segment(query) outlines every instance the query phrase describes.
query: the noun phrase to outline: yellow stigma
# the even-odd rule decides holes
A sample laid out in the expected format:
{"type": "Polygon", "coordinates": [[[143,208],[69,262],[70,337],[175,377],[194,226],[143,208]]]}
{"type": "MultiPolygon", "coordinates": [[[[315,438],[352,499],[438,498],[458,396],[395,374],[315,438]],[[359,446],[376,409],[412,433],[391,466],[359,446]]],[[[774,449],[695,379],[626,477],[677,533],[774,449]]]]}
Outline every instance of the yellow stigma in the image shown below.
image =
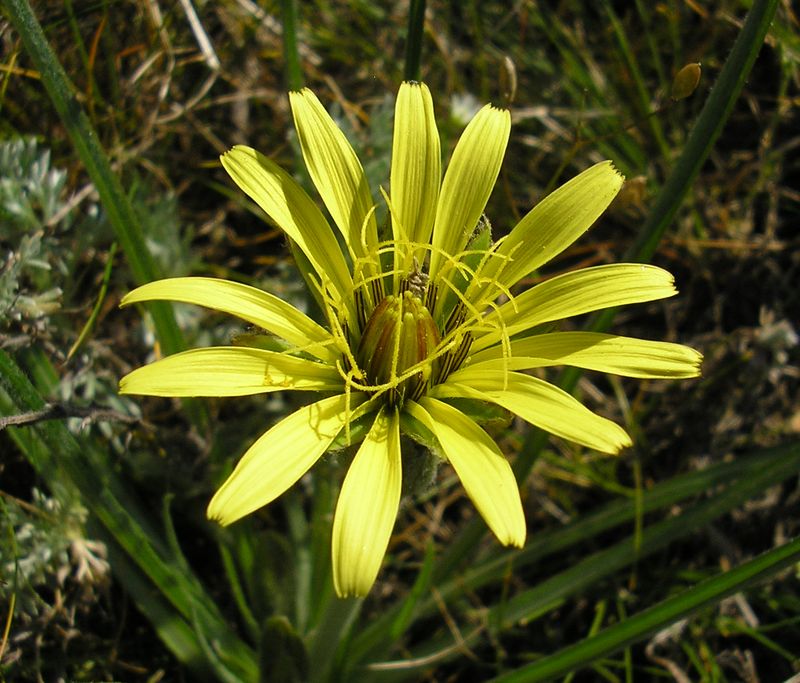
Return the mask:
{"type": "Polygon", "coordinates": [[[375,308],[365,326],[357,351],[357,359],[360,367],[365,373],[368,383],[377,387],[388,387],[390,405],[400,405],[406,398],[415,399],[422,395],[433,373],[434,354],[440,342],[440,335],[431,315],[419,296],[408,290],[399,295],[390,295],[383,298],[375,308]],[[421,364],[419,371],[408,374],[409,370],[421,364]]]}

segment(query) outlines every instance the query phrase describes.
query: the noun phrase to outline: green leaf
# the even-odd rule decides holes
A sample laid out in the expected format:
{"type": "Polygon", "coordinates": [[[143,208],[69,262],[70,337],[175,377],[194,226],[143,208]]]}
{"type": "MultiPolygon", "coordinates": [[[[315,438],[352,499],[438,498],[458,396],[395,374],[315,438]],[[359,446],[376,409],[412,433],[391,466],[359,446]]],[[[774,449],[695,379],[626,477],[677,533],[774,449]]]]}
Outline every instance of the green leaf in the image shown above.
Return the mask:
{"type": "Polygon", "coordinates": [[[523,667],[514,672],[491,679],[497,683],[532,683],[545,680],[571,672],[643,639],[705,606],[716,603],[725,597],[740,591],[755,581],[768,577],[784,568],[800,561],[800,537],[755,558],[734,569],[722,573],[715,577],[622,621],[615,625],[539,661],[523,667]]]}
{"type": "MultiPolygon", "coordinates": [[[[8,0],[4,6],[38,71],[49,96],[94,184],[129,263],[135,279],[139,285],[161,277],[147,248],[141,225],[102,148],[97,134],[75,96],[75,90],[48,42],[27,0],[8,0]]],[[[150,308],[161,343],[167,353],[173,353],[185,347],[170,306],[163,303],[154,303],[150,308]]]]}
{"type": "MultiPolygon", "coordinates": [[[[480,619],[504,629],[521,621],[530,621],[552,609],[568,598],[582,594],[597,582],[686,536],[694,532],[718,517],[739,506],[768,487],[780,482],[800,471],[800,441],[774,450],[775,458],[770,458],[767,465],[757,459],[751,460],[746,473],[735,483],[712,498],[689,507],[679,516],[671,517],[645,528],[639,540],[633,535],[578,562],[561,572],[501,603],[484,610],[480,619]]],[[[431,656],[437,655],[437,663],[446,661],[460,652],[459,648],[452,648],[452,636],[434,638],[405,654],[407,658],[427,662],[431,656]]],[[[463,644],[469,646],[482,637],[483,632],[480,628],[463,635],[463,644]]],[[[454,598],[450,591],[441,590],[439,599],[446,600],[454,598]]],[[[460,592],[464,590],[462,576],[452,586],[460,592]]],[[[409,675],[415,670],[412,666],[406,670],[409,675]]],[[[514,566],[520,567],[519,559],[514,566]]]]}
{"type": "MultiPolygon", "coordinates": [[[[128,565],[121,562],[118,577],[138,601],[145,601],[141,611],[153,618],[156,629],[165,634],[165,642],[177,657],[185,657],[185,664],[200,670],[216,669],[220,677],[251,681],[256,677],[255,655],[228,627],[215,604],[194,575],[188,573],[180,558],[174,556],[165,540],[117,476],[106,454],[85,438],[78,439],[69,432],[62,421],[41,421],[30,428],[13,428],[30,434],[26,442],[33,446],[23,451],[37,472],[52,490],[62,490],[73,487],[80,492],[82,501],[120,550],[120,556],[129,559],[128,565]],[[198,658],[198,649],[204,653],[206,659],[198,658]]],[[[41,410],[45,403],[34,387],[10,356],[0,349],[0,409],[7,414],[41,410]]],[[[45,374],[52,370],[49,365],[36,369],[37,374],[45,374]]]]}
{"type": "Polygon", "coordinates": [[[262,630],[259,660],[260,664],[260,683],[303,683],[308,680],[309,668],[308,655],[302,640],[295,631],[286,617],[280,616],[275,616],[267,619],[262,630]]]}
{"type": "MultiPolygon", "coordinates": [[[[492,556],[466,568],[455,562],[456,557],[469,555],[471,536],[463,534],[456,539],[457,546],[444,556],[453,563],[443,563],[441,555],[437,560],[432,585],[436,587],[440,600],[446,603],[463,594],[501,580],[506,575],[511,559],[516,572],[532,564],[546,561],[548,557],[568,550],[622,524],[630,523],[637,513],[636,502],[625,499],[615,501],[565,527],[542,533],[532,538],[521,551],[495,552],[492,556]]],[[[706,469],[677,476],[657,485],[643,495],[641,514],[647,514],[666,509],[687,498],[738,480],[747,481],[757,473],[771,472],[770,481],[779,481],[800,469],[800,445],[789,444],[712,466],[706,469]]],[[[348,652],[348,658],[355,664],[367,658],[370,654],[385,653],[398,638],[389,636],[391,625],[401,609],[399,605],[389,609],[363,629],[355,638],[348,652]]],[[[437,613],[437,601],[428,596],[416,609],[416,618],[421,619],[437,613]]],[[[547,584],[541,594],[541,602],[530,605],[529,614],[548,608],[547,591],[553,588],[555,584],[547,584]]],[[[627,548],[618,556],[624,561],[629,561],[636,556],[627,548]]],[[[570,575],[552,579],[562,585],[569,585],[570,575]]],[[[471,524],[478,530],[478,539],[483,533],[482,524],[471,524]]],[[[585,571],[583,567],[574,573],[578,581],[585,571]]],[[[633,536],[627,542],[635,549],[637,545],[633,536]]],[[[671,529],[678,533],[682,522],[671,529]]],[[[575,590],[582,590],[587,584],[582,583],[575,590]]]]}

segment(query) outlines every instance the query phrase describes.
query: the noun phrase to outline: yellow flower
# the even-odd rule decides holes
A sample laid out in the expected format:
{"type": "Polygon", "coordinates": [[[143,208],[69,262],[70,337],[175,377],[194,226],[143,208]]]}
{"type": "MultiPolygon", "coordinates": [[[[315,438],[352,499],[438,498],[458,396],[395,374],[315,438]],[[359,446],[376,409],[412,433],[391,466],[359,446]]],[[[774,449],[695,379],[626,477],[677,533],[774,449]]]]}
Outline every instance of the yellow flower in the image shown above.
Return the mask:
{"type": "Polygon", "coordinates": [[[498,175],[510,132],[510,112],[487,105],[468,124],[441,179],[440,143],[429,90],[423,83],[402,84],[397,98],[389,196],[384,193],[391,219],[391,237],[381,238],[365,173],[351,146],[310,90],[290,93],[293,116],[307,169],[338,232],[338,238],[316,204],[288,174],[254,149],[238,145],[221,158],[232,178],[290,238],[308,261],[306,274],[326,318],[324,327],[276,296],[236,282],[206,278],[174,278],[147,284],[126,295],[123,305],[159,299],[193,303],[235,315],[281,340],[283,351],[236,346],[189,350],[135,370],[120,381],[121,392],[162,396],[234,396],[290,390],[321,392],[326,395],[281,420],[250,447],[208,506],[208,515],[226,525],[274,500],[296,482],[338,439],[350,438],[353,425],[366,423],[365,434],[343,483],[334,518],[332,548],[334,585],[339,596],[365,595],[374,582],[391,535],[401,495],[401,432],[423,443],[452,465],[475,506],[502,544],[523,546],[527,529],[517,485],[508,461],[488,434],[460,408],[472,401],[493,403],[562,438],[611,454],[630,444],[629,436],[616,424],[591,412],[565,391],[522,371],[562,364],[645,379],[696,377],[701,358],[696,351],[681,345],[586,332],[540,332],[543,324],[607,307],[659,299],[676,293],[670,273],[643,263],[596,266],[555,277],[516,295],[511,288],[586,232],[613,199],[624,180],[609,162],[599,163],[574,178],[535,206],[506,237],[492,244],[484,209],[498,175]]]}

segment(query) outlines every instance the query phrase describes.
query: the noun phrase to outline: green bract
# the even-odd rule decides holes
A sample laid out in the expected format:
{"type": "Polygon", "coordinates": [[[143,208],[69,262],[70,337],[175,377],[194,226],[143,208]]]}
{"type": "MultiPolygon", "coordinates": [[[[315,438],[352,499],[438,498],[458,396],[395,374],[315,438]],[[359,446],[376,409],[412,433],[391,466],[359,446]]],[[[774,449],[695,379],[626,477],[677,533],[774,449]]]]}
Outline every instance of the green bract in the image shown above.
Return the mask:
{"type": "Polygon", "coordinates": [[[274,296],[242,284],[206,278],[175,278],[147,284],[126,295],[122,305],[158,299],[195,303],[235,315],[286,341],[285,352],[231,346],[182,352],[136,370],[121,380],[121,392],[166,396],[232,396],[293,389],[327,394],[278,422],[251,446],[209,504],[208,515],[227,525],[273,500],[298,480],[356,419],[369,418],[369,426],[343,483],[334,518],[332,547],[334,585],[339,596],[366,595],[374,581],[389,541],[400,499],[402,464],[400,424],[419,424],[435,439],[438,453],[450,462],[479,512],[503,544],[522,546],[527,530],[516,481],[502,451],[478,424],[449,401],[464,398],[494,403],[559,436],[612,455],[631,443],[623,428],[591,412],[565,391],[521,371],[555,365],[570,365],[640,378],[676,378],[697,376],[701,355],[682,345],[582,332],[535,334],[538,325],[603,308],[669,297],[676,293],[670,273],[651,265],[621,264],[589,268],[555,277],[515,296],[511,288],[582,235],[614,199],[624,180],[608,161],[591,167],[544,199],[504,238],[493,244],[477,237],[485,230],[484,209],[498,175],[510,132],[509,112],[488,105],[479,111],[464,132],[441,179],[440,144],[429,91],[423,83],[403,83],[397,97],[390,192],[391,240],[380,241],[370,192],[362,166],[345,137],[309,89],[289,94],[305,163],[345,248],[316,204],[288,174],[255,150],[237,145],[221,161],[235,182],[280,226],[309,260],[311,281],[326,318],[323,326],[274,296]]]}

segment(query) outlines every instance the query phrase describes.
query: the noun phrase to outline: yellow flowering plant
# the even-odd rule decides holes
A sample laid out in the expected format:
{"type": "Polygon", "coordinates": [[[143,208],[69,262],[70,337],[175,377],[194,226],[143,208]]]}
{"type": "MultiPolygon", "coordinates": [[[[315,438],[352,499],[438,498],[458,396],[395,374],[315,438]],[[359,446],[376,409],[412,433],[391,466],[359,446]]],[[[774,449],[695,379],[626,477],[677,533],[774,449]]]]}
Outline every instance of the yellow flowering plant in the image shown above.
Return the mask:
{"type": "Polygon", "coordinates": [[[291,108],[305,164],[336,231],[315,203],[291,176],[259,152],[239,145],[222,156],[222,164],[234,181],[282,229],[307,261],[305,274],[326,320],[321,325],[279,297],[241,283],[202,277],[171,278],[146,284],[125,295],[122,305],[158,300],[188,302],[232,314],[275,337],[272,349],[238,345],[188,350],[135,370],[120,381],[121,393],[163,396],[237,396],[291,390],[323,395],[284,418],[255,441],[211,500],[207,515],[227,525],[273,501],[303,476],[322,455],[342,440],[360,444],[343,482],[334,517],[332,540],[333,581],[338,596],[364,596],[373,585],[389,542],[402,494],[402,433],[420,442],[453,467],[470,499],[502,544],[523,546],[527,528],[517,483],[503,452],[464,407],[471,402],[497,405],[550,433],[611,455],[632,443],[622,427],[594,413],[560,388],[524,371],[561,364],[637,378],[684,378],[698,375],[701,355],[684,345],[589,332],[542,331],[546,324],[603,308],[662,299],[676,294],[672,275],[658,267],[635,263],[597,266],[563,274],[518,293],[516,285],[570,245],[594,223],[618,193],[624,180],[609,161],[592,166],[542,200],[504,237],[492,243],[484,210],[498,176],[510,133],[510,112],[487,104],[464,129],[442,179],[440,145],[431,96],[424,83],[406,82],[401,85],[396,103],[389,193],[381,192],[389,211],[390,235],[380,236],[373,198],[361,164],[343,133],[308,88],[290,93],[291,108]]]}

